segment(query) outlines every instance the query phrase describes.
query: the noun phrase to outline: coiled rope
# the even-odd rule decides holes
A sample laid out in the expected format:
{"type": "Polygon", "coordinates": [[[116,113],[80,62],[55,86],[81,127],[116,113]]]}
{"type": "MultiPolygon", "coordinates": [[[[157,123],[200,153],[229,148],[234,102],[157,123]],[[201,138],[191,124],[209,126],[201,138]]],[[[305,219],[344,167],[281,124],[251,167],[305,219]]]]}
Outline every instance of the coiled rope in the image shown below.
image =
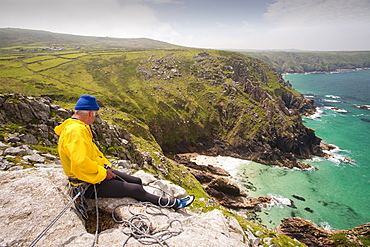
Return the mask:
{"type": "MultiPolygon", "coordinates": [[[[178,220],[171,220],[168,215],[162,212],[161,208],[171,208],[175,205],[176,201],[175,199],[171,205],[169,198],[166,204],[162,204],[161,201],[162,197],[159,197],[158,202],[159,206],[146,202],[128,203],[120,204],[113,209],[112,216],[116,223],[121,223],[123,227],[123,233],[129,236],[123,245],[124,247],[130,238],[135,238],[141,243],[146,245],[157,244],[164,246],[169,246],[165,241],[174,236],[176,236],[183,232],[182,223],[178,220]],[[136,214],[131,211],[130,207],[134,205],[145,205],[146,213],[153,216],[165,216],[168,220],[168,224],[164,230],[153,231],[150,218],[142,214],[136,214]],[[119,207],[128,206],[129,211],[133,216],[128,220],[121,221],[116,219],[115,212],[119,207]],[[176,221],[179,225],[177,231],[169,229],[175,227],[176,221]]],[[[86,200],[84,194],[87,189],[91,184],[84,182],[83,184],[76,186],[70,184],[69,193],[72,199],[68,204],[51,222],[31,243],[28,247],[34,247],[54,224],[58,221],[61,216],[74,204],[77,210],[86,221],[88,218],[88,212],[89,208],[86,200]]],[[[94,188],[96,216],[96,228],[94,240],[92,247],[94,247],[98,242],[99,232],[99,215],[97,190],[95,184],[92,184],[94,188]]],[[[148,185],[148,186],[162,191],[165,194],[172,196],[162,189],[148,185]]],[[[124,182],[126,182],[124,179],[117,175],[118,178],[124,182]]]]}
{"type": "Polygon", "coordinates": [[[162,212],[162,208],[151,203],[147,202],[136,202],[132,203],[126,203],[120,204],[115,207],[112,212],[112,216],[115,222],[122,225],[122,232],[129,237],[124,242],[123,246],[125,246],[131,237],[135,239],[142,244],[147,245],[158,244],[161,246],[169,246],[166,240],[170,239],[171,237],[176,236],[183,232],[183,227],[181,221],[176,219],[172,219],[166,214],[162,212]],[[161,229],[155,230],[151,221],[150,218],[157,217],[161,217],[163,216],[167,218],[167,225],[161,225],[161,229]],[[116,211],[122,207],[127,207],[127,211],[132,215],[129,219],[125,220],[118,220],[116,217],[116,211]],[[145,206],[145,212],[147,215],[140,213],[134,213],[131,207],[134,206],[145,206]]]}

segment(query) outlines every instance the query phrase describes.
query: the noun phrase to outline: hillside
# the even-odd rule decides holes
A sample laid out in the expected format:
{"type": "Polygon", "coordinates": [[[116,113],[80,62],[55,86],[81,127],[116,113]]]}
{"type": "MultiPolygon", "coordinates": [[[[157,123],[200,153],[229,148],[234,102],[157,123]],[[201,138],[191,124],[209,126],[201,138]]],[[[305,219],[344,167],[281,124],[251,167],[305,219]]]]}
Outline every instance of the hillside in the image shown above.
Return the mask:
{"type": "MultiPolygon", "coordinates": [[[[273,71],[258,60],[233,52],[192,49],[153,50],[129,51],[124,49],[96,50],[33,50],[10,47],[1,49],[0,66],[0,89],[4,94],[17,92],[32,96],[47,96],[63,105],[71,107],[81,94],[91,94],[96,96],[103,105],[116,109],[119,115],[129,115],[130,121],[122,121],[132,134],[147,139],[147,133],[129,122],[135,118],[147,127],[166,155],[188,152],[196,152],[214,155],[226,155],[249,159],[266,164],[293,167],[307,168],[308,166],[299,162],[296,158],[309,158],[312,154],[321,155],[320,139],[315,136],[314,131],[305,127],[299,114],[313,113],[315,107],[312,101],[306,99],[282,79],[281,75],[273,71]]],[[[102,113],[104,117],[114,121],[119,121],[115,115],[102,113]]]]}
{"type": "Polygon", "coordinates": [[[46,47],[63,47],[64,50],[80,48],[85,49],[118,49],[133,50],[138,49],[142,50],[149,49],[164,49],[181,48],[181,47],[164,42],[144,38],[128,39],[123,39],[104,37],[97,37],[83,36],[55,33],[38,30],[32,30],[12,28],[0,28],[0,48],[13,48],[34,50],[38,48],[42,49],[46,47]]]}
{"type": "Polygon", "coordinates": [[[365,68],[370,68],[370,51],[338,51],[316,52],[304,52],[266,51],[264,52],[240,52],[246,55],[259,59],[280,73],[297,73],[330,72],[350,69],[365,68]]]}

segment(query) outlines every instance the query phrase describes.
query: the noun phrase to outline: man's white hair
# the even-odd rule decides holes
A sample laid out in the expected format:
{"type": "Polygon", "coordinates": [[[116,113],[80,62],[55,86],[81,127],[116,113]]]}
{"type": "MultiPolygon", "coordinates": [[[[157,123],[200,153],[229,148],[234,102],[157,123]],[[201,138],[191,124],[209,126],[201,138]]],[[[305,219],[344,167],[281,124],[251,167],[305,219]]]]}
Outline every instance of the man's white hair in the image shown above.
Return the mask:
{"type": "MultiPolygon", "coordinates": [[[[78,114],[83,114],[84,115],[89,113],[91,111],[89,110],[76,110],[75,112],[78,114]]],[[[93,111],[95,116],[97,115],[97,111],[93,111]]]]}

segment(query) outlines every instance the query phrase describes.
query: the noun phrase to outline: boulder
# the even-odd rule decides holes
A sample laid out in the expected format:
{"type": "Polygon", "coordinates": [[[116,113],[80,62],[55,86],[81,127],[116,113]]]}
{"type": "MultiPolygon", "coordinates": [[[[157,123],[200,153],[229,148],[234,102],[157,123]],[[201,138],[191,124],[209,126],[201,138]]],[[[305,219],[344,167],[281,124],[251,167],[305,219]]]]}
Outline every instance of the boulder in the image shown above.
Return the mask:
{"type": "Polygon", "coordinates": [[[30,162],[40,163],[44,163],[46,158],[38,154],[33,154],[31,155],[23,156],[23,159],[30,162]]]}
{"type": "Polygon", "coordinates": [[[32,135],[28,134],[21,134],[19,137],[21,141],[25,143],[34,145],[38,144],[38,141],[36,137],[32,135]]]}
{"type": "Polygon", "coordinates": [[[187,166],[196,179],[202,184],[206,192],[212,197],[217,200],[218,203],[226,207],[230,208],[234,208],[257,209],[262,206],[265,207],[271,203],[272,198],[267,196],[261,196],[258,198],[249,197],[238,185],[230,180],[230,173],[222,168],[211,165],[201,165],[191,160],[196,160],[196,158],[199,155],[195,153],[188,153],[186,154],[177,154],[174,158],[176,161],[187,166]]]}
{"type": "MultiPolygon", "coordinates": [[[[0,220],[3,225],[0,235],[0,246],[29,246],[46,227],[61,214],[62,210],[67,209],[55,223],[38,241],[37,246],[77,246],[81,247],[90,246],[94,243],[95,235],[87,232],[84,222],[73,206],[70,208],[66,207],[71,200],[67,193],[67,180],[61,168],[33,168],[10,172],[6,171],[1,171],[0,192],[1,196],[0,203],[1,207],[0,214],[0,220]]],[[[181,222],[183,231],[179,234],[168,239],[166,243],[170,246],[192,246],[196,247],[203,246],[248,246],[246,236],[237,221],[232,217],[225,217],[221,211],[215,210],[210,212],[197,214],[186,208],[176,211],[172,209],[163,208],[160,210],[173,220],[177,220],[171,227],[177,228],[178,221],[181,222]]],[[[97,246],[122,246],[128,237],[116,226],[99,232],[97,246]]],[[[107,212],[110,214],[115,207],[123,203],[137,203],[133,198],[98,198],[99,213],[107,212]]],[[[159,216],[160,220],[153,220],[153,229],[160,229],[164,223],[168,223],[167,217],[159,216]]],[[[115,211],[121,219],[128,217],[127,205],[123,205],[119,210],[115,211]]],[[[128,241],[127,246],[143,246],[136,239],[132,238],[128,241]]],[[[88,200],[91,208],[95,207],[95,200],[88,200]]],[[[139,206],[137,210],[143,213],[144,207],[139,206]]],[[[104,225],[105,223],[102,219],[99,224],[104,225]]]]}
{"type": "MultiPolygon", "coordinates": [[[[66,194],[66,188],[67,181],[62,169],[28,169],[19,171],[5,172],[1,172],[0,190],[1,196],[0,203],[2,210],[0,210],[0,220],[3,225],[0,235],[0,246],[28,246],[63,209],[68,203],[70,199],[66,194]]],[[[74,210],[68,209],[61,219],[47,233],[47,237],[42,238],[39,243],[39,246],[62,246],[83,234],[85,231],[84,223],[79,217],[74,210]]]]}
{"type": "Polygon", "coordinates": [[[141,178],[142,182],[143,185],[147,185],[151,183],[156,181],[157,179],[151,174],[146,173],[141,170],[140,170],[133,175],[140,178],[141,178]]]}
{"type": "Polygon", "coordinates": [[[25,155],[27,154],[26,150],[20,147],[11,147],[7,148],[4,152],[4,154],[17,155],[25,155]]]}
{"type": "Polygon", "coordinates": [[[281,220],[282,222],[277,228],[278,233],[283,234],[296,239],[301,242],[309,246],[316,246],[320,247],[329,246],[335,246],[331,235],[333,232],[326,230],[313,224],[312,221],[304,219],[297,217],[292,218],[285,218],[281,220]]]}
{"type": "Polygon", "coordinates": [[[0,149],[5,149],[9,147],[8,145],[3,143],[3,142],[0,141],[0,149]]]}

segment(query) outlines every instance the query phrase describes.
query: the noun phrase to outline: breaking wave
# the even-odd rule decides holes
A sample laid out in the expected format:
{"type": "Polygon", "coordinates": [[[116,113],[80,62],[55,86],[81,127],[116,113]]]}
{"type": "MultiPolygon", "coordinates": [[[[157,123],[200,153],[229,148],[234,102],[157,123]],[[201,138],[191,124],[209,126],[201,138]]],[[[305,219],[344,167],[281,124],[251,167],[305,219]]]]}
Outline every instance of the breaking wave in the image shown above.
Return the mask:
{"type": "Polygon", "coordinates": [[[332,145],[336,147],[335,148],[331,150],[324,150],[323,152],[327,154],[328,154],[328,160],[336,164],[336,166],[338,166],[343,163],[355,165],[356,163],[356,161],[350,158],[348,155],[342,153],[349,153],[351,152],[347,150],[343,150],[338,147],[334,145],[332,145]]]}
{"type": "Polygon", "coordinates": [[[327,222],[322,222],[318,225],[321,227],[325,229],[326,230],[336,230],[327,222]]]}
{"type": "Polygon", "coordinates": [[[324,108],[330,110],[340,113],[348,113],[348,111],[340,108],[334,107],[325,106],[324,108]]]}
{"type": "Polygon", "coordinates": [[[336,99],[340,99],[342,97],[338,96],[330,95],[325,95],[325,97],[330,98],[336,99]]]}
{"type": "Polygon", "coordinates": [[[272,197],[271,202],[267,204],[266,205],[265,207],[262,205],[259,206],[262,207],[268,210],[269,210],[273,207],[283,208],[287,206],[291,206],[291,200],[280,195],[269,194],[266,196],[268,196],[272,197]]]}
{"type": "Polygon", "coordinates": [[[323,114],[323,111],[319,108],[317,106],[316,111],[313,115],[306,117],[313,120],[317,120],[321,118],[323,114]]]}

